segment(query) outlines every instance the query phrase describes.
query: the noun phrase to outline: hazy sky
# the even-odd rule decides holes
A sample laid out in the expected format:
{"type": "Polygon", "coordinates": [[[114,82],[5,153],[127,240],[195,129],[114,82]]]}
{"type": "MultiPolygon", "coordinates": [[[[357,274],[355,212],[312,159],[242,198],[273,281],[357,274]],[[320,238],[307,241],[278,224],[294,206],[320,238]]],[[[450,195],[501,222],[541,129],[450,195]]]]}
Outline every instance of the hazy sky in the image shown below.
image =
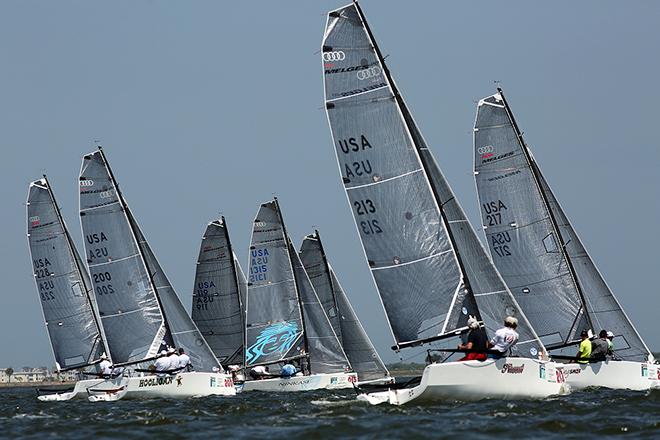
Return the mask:
{"type": "MultiPolygon", "coordinates": [[[[288,229],[296,243],[315,226],[320,229],[328,256],[374,343],[386,362],[399,358],[388,349],[392,342],[341,184],[323,106],[322,73],[319,51],[327,10],[342,6],[346,1],[291,0],[237,2],[177,1],[4,1],[0,3],[0,225],[2,233],[0,260],[0,367],[53,364],[31,268],[25,233],[25,201],[28,183],[47,171],[75,241],[81,244],[76,184],[82,155],[101,142],[128,201],[183,302],[189,306],[200,238],[207,222],[223,212],[242,262],[246,262],[250,229],[258,204],[278,194],[288,229]]],[[[656,128],[660,114],[659,1],[461,2],[363,0],[362,5],[395,79],[460,202],[477,226],[480,222],[472,170],[472,127],[477,99],[495,92],[493,81],[499,80],[544,173],[603,274],[649,346],[660,350],[658,270],[660,207],[658,200],[660,151],[656,128]]]]}

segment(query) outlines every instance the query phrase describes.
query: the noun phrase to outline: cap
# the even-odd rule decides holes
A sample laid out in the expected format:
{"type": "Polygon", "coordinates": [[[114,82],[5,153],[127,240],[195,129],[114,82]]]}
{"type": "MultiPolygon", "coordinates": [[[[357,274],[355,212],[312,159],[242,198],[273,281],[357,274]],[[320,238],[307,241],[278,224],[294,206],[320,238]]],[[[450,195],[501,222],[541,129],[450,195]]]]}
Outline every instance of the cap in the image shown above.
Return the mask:
{"type": "Polygon", "coordinates": [[[613,332],[611,331],[607,331],[607,337],[609,338],[613,338],[615,336],[613,332]]]}
{"type": "Polygon", "coordinates": [[[160,353],[161,356],[164,356],[168,354],[167,351],[168,350],[162,350],[160,353]]]}
{"type": "Polygon", "coordinates": [[[589,332],[585,329],[586,330],[582,330],[580,336],[581,334],[581,337],[589,336],[589,332]]]}
{"type": "Polygon", "coordinates": [[[176,353],[176,352],[175,348],[171,347],[169,347],[167,351],[168,354],[172,354],[176,353]]]}

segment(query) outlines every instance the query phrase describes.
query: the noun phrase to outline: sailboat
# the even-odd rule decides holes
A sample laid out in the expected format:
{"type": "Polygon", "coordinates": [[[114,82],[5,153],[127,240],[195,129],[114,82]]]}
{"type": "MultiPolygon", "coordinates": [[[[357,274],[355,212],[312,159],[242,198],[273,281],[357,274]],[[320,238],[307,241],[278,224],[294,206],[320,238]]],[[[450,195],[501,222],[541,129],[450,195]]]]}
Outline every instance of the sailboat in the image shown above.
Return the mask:
{"type": "Polygon", "coordinates": [[[225,219],[223,217],[209,223],[203,236],[197,263],[192,308],[192,318],[221,364],[234,370],[239,374],[244,365],[245,319],[244,306],[247,287],[247,283],[237,257],[233,251],[225,219]]]}
{"type": "Polygon", "coordinates": [[[352,388],[357,381],[357,377],[326,314],[286,230],[277,198],[261,205],[253,224],[250,252],[248,286],[246,302],[246,368],[251,369],[260,366],[277,369],[284,363],[295,363],[298,373],[290,377],[280,377],[279,371],[272,371],[267,375],[245,381],[243,391],[303,391],[319,389],[333,389],[352,388]]]}
{"type": "Polygon", "coordinates": [[[479,101],[474,130],[475,175],[484,227],[492,259],[547,348],[557,357],[576,354],[581,331],[606,329],[614,333],[613,343],[619,360],[565,365],[563,369],[567,382],[575,389],[593,386],[641,390],[660,384],[657,365],[653,364],[653,356],[600,274],[548,184],[524,139],[501,89],[497,93],[479,101]]]}
{"type": "Polygon", "coordinates": [[[327,259],[318,229],[313,234],[307,235],[303,240],[299,254],[305,269],[333,328],[339,339],[351,365],[358,375],[359,381],[358,386],[368,383],[386,383],[394,381],[378,354],[361,324],[334,272],[327,259]]]}
{"type": "MultiPolygon", "coordinates": [[[[96,310],[95,301],[89,278],[63,219],[50,184],[45,174],[42,179],[36,180],[29,185],[27,204],[27,234],[34,276],[49,337],[58,372],[73,370],[80,370],[93,377],[102,355],[108,352],[96,310]]],[[[43,401],[55,401],[86,397],[86,388],[104,381],[98,378],[78,381],[72,388],[57,390],[43,390],[44,394],[37,397],[43,401]]]]}
{"type": "Polygon", "coordinates": [[[434,342],[455,340],[467,330],[467,320],[470,315],[477,317],[491,336],[507,315],[517,315],[519,323],[520,342],[514,346],[512,355],[497,360],[433,363],[426,365],[418,385],[362,395],[363,399],[375,404],[386,402],[399,405],[414,401],[445,399],[476,400],[486,398],[541,398],[565,392],[564,384],[553,363],[544,359],[545,349],[491,262],[439,169],[392,78],[358,3],[354,3],[329,12],[322,45],[326,110],[342,180],[370,270],[386,313],[397,351],[434,342]]]}
{"type": "Polygon", "coordinates": [[[141,397],[184,397],[210,395],[234,395],[236,391],[231,376],[225,373],[203,337],[187,313],[162,269],[122,195],[103,150],[99,146],[98,150],[83,157],[80,176],[80,213],[90,279],[94,288],[101,324],[105,333],[105,339],[115,367],[127,367],[123,376],[107,380],[86,390],[94,401],[141,397]],[[146,369],[165,346],[184,348],[196,371],[173,371],[169,374],[157,376],[146,369]]]}

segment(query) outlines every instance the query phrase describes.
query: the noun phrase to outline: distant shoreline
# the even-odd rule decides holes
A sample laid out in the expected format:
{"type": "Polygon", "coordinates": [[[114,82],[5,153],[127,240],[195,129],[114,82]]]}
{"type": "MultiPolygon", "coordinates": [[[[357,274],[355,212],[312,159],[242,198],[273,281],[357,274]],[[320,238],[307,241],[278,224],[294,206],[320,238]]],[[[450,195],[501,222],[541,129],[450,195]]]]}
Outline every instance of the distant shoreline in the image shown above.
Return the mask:
{"type": "Polygon", "coordinates": [[[0,388],[31,388],[52,387],[56,388],[64,386],[70,386],[75,384],[75,381],[63,381],[59,382],[47,381],[45,382],[16,382],[0,383],[0,388]]]}

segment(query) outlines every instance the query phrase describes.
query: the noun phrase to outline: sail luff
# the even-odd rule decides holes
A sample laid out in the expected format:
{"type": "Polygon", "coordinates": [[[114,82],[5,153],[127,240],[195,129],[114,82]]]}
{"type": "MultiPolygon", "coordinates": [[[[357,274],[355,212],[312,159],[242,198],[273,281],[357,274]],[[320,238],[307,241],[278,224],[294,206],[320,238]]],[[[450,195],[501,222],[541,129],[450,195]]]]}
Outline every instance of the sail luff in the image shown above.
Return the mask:
{"type": "Polygon", "coordinates": [[[549,216],[554,231],[560,243],[560,251],[563,255],[569,269],[570,274],[583,307],[585,316],[590,327],[594,328],[582,289],[574,268],[572,260],[566,251],[566,244],[560,231],[554,213],[551,208],[546,193],[542,190],[539,177],[540,172],[523,138],[522,132],[519,128],[501,88],[499,86],[497,90],[503,102],[505,110],[515,131],[517,139],[530,168],[538,191],[541,196],[549,216]]]}
{"type": "MultiPolygon", "coordinates": [[[[333,300],[334,304],[334,309],[336,313],[338,309],[337,298],[337,292],[335,291],[335,287],[329,274],[329,264],[320,235],[318,230],[315,230],[315,236],[318,241],[319,248],[322,259],[323,264],[328,272],[328,279],[333,300]]],[[[341,339],[341,328],[337,329],[333,326],[338,337],[341,339]]]]}

